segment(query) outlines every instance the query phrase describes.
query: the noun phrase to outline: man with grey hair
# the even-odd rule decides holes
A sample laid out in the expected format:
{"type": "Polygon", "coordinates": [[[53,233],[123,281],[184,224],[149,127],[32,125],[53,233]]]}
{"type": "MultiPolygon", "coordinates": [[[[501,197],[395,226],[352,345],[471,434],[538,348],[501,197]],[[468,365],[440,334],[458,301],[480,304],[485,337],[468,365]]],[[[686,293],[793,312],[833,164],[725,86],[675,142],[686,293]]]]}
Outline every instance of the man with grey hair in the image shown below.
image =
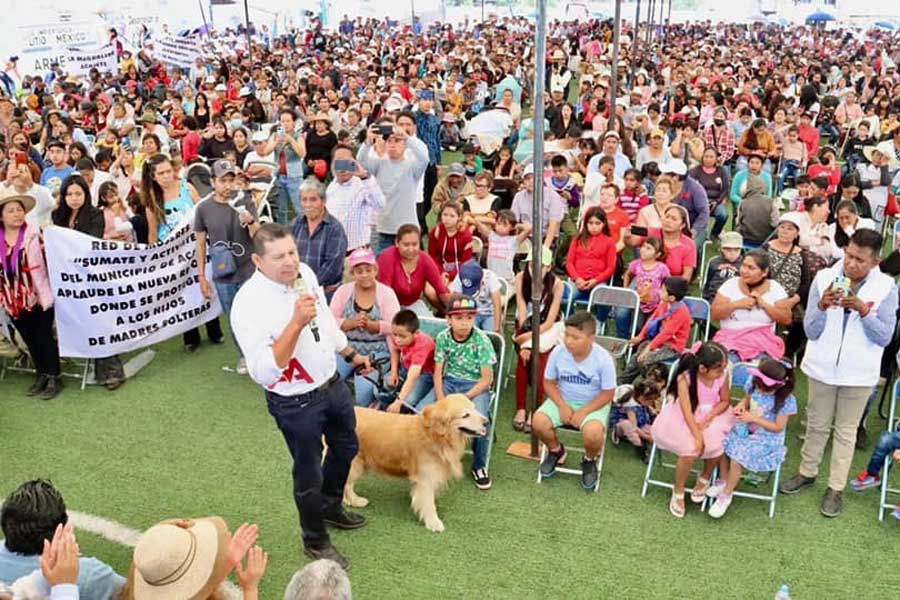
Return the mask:
{"type": "Polygon", "coordinates": [[[315,272],[329,302],[332,295],[342,281],[348,244],[347,237],[342,225],[333,215],[329,214],[326,208],[326,187],[314,177],[309,177],[300,185],[300,201],[302,213],[297,216],[292,227],[292,233],[296,242],[299,258],[315,272]]]}
{"type": "Polygon", "coordinates": [[[326,559],[314,561],[295,573],[285,591],[284,600],[352,600],[351,584],[346,572],[334,561],[326,559]]]}

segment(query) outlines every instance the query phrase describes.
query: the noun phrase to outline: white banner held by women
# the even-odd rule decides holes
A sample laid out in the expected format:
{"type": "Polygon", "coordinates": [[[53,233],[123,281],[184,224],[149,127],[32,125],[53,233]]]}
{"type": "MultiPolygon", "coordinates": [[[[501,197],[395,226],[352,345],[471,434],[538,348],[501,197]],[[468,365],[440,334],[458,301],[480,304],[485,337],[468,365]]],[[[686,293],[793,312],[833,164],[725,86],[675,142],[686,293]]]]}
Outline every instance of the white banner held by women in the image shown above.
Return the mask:
{"type": "Polygon", "coordinates": [[[66,228],[52,227],[45,229],[44,236],[50,283],[54,293],[54,306],[61,355],[67,357],[101,358],[128,352],[160,342],[209,321],[221,312],[218,299],[207,300],[202,294],[199,283],[196,256],[196,238],[192,229],[193,217],[188,217],[164,242],[151,246],[127,242],[100,240],[66,228]]]}
{"type": "Polygon", "coordinates": [[[66,68],[67,72],[71,75],[87,76],[94,67],[102,74],[109,72],[114,73],[118,73],[118,64],[117,49],[113,44],[108,44],[103,47],[87,51],[76,48],[72,48],[68,49],[66,68]]]}
{"type": "Polygon", "coordinates": [[[156,40],[159,59],[166,64],[184,69],[189,69],[194,65],[196,60],[200,55],[200,39],[196,37],[167,37],[156,40]]]}

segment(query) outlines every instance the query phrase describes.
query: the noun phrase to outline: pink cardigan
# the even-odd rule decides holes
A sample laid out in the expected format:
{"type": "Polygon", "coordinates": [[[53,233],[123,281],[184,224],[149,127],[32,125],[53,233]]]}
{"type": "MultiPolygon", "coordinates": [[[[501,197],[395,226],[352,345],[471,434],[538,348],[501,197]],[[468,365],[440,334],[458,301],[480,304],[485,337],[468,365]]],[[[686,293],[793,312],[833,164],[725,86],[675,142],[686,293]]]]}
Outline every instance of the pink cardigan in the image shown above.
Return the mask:
{"type": "Polygon", "coordinates": [[[45,256],[43,250],[40,228],[26,224],[23,244],[26,261],[39,304],[45,311],[53,307],[54,296],[50,285],[45,256]]]}
{"type": "MultiPolygon", "coordinates": [[[[393,340],[391,334],[391,322],[400,308],[399,302],[393,289],[382,283],[376,281],[376,303],[381,313],[380,328],[379,332],[387,338],[389,346],[393,347],[393,340]]],[[[347,305],[353,294],[355,283],[351,281],[342,285],[335,291],[330,304],[330,309],[340,327],[344,320],[343,315],[347,305]]]]}

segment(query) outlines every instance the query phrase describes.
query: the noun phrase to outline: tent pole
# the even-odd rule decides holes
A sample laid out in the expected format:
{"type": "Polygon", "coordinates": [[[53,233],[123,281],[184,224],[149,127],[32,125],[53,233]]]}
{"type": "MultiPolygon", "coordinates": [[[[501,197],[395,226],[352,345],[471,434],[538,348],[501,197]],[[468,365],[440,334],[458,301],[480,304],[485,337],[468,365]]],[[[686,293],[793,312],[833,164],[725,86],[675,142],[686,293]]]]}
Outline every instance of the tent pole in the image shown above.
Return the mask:
{"type": "MultiPolygon", "coordinates": [[[[533,119],[534,139],[532,162],[534,173],[532,216],[533,231],[532,236],[531,284],[532,314],[532,347],[530,371],[530,392],[528,398],[528,413],[533,417],[539,402],[543,400],[537,398],[539,378],[543,376],[540,370],[540,309],[540,301],[542,294],[542,227],[544,180],[543,176],[544,132],[544,99],[547,54],[546,49],[546,0],[536,0],[535,80],[533,101],[534,109],[533,119]]],[[[532,457],[538,457],[538,442],[536,434],[532,427],[530,453],[532,457]]]]}

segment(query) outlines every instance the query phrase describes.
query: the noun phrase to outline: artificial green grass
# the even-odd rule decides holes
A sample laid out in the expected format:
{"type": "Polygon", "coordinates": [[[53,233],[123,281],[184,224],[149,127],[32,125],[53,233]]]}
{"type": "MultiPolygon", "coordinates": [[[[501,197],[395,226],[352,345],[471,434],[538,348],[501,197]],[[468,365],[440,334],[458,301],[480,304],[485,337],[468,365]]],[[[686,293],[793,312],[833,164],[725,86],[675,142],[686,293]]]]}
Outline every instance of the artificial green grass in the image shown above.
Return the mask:
{"type": "MultiPolygon", "coordinates": [[[[794,497],[780,497],[775,519],[768,519],[765,503],[738,498],[722,521],[715,522],[691,505],[683,522],[667,513],[668,491],[657,488],[640,498],[643,466],[628,448],[609,446],[599,495],[583,491],[576,477],[559,475],[539,486],[535,481],[537,464],[505,455],[509,442],[526,437],[511,430],[515,381],[511,378],[502,402],[492,462],[493,490],[480,493],[468,479],[450,485],[437,504],[448,531],[437,535],[426,530],[411,514],[406,482],[365,477],[357,489],[372,502],[363,512],[370,522],[363,530],[334,533],[334,543],[353,560],[352,580],[355,596],[362,599],[403,598],[772,598],[782,583],[790,583],[793,597],[803,599],[892,597],[900,586],[900,573],[891,567],[900,524],[876,521],[878,491],[845,494],[845,514],[829,521],[818,513],[825,477],[813,489],[794,497]]],[[[48,477],[62,490],[71,509],[99,515],[141,530],[165,518],[219,514],[233,527],[246,520],[261,525],[260,543],[272,554],[261,598],[279,599],[292,573],[306,562],[300,551],[297,517],[292,498],[289,456],[282,438],[268,412],[259,386],[220,367],[235,364],[234,347],[203,345],[195,355],[185,355],[178,339],[159,345],[155,361],[115,393],[94,387],[82,392],[72,380],[59,398],[47,403],[23,396],[31,378],[13,374],[0,384],[0,497],[28,478],[48,477]]],[[[84,533],[79,537],[84,553],[102,558],[124,574],[130,562],[130,549],[84,533]]],[[[789,424],[790,449],[784,475],[792,475],[799,459],[800,416],[789,424]]],[[[869,451],[857,453],[854,470],[862,468],[869,451]]],[[[885,425],[874,415],[870,422],[875,433],[885,425]]]]}

